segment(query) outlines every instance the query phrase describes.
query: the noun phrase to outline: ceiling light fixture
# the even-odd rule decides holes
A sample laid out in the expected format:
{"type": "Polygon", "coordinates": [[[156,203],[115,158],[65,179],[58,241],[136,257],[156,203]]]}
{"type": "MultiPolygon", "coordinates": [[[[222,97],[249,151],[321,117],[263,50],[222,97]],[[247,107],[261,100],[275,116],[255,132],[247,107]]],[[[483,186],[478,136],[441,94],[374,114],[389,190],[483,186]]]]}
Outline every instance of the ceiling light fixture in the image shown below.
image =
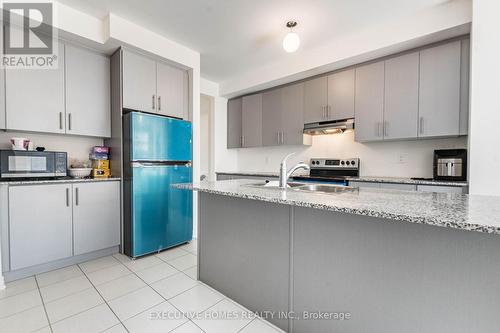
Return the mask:
{"type": "Polygon", "coordinates": [[[283,40],[283,47],[286,52],[291,53],[296,52],[300,45],[300,39],[297,33],[293,32],[293,28],[297,26],[297,22],[295,21],[288,21],[285,26],[291,30],[287,33],[283,40]]]}

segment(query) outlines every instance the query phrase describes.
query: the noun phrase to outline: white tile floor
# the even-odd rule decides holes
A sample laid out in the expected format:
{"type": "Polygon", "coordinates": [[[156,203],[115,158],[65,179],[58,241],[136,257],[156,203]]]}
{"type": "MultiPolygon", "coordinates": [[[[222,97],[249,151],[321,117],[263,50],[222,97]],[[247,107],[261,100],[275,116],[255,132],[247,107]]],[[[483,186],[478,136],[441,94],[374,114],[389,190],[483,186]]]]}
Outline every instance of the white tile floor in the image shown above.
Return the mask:
{"type": "Polygon", "coordinates": [[[204,284],[196,280],[197,268],[197,245],[194,241],[188,244],[154,255],[132,261],[128,257],[118,254],[67,267],[9,283],[5,290],[0,290],[0,331],[12,333],[19,332],[83,332],[87,333],[98,332],[114,333],[129,332],[195,333],[200,332],[215,333],[276,333],[280,331],[259,318],[250,318],[246,309],[204,284]],[[231,313],[232,319],[221,318],[220,313],[231,313]]]}

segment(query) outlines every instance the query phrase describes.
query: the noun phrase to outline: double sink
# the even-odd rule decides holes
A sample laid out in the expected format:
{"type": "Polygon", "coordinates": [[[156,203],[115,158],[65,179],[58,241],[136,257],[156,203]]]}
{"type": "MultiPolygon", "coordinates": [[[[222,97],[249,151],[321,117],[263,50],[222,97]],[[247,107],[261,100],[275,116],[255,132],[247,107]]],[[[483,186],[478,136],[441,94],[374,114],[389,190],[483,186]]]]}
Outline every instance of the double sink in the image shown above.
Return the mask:
{"type": "MultiPolygon", "coordinates": [[[[312,184],[296,182],[289,182],[288,185],[287,190],[300,191],[304,192],[325,193],[338,193],[342,192],[353,191],[357,188],[346,186],[323,184],[312,184]]],[[[244,186],[259,188],[277,189],[281,189],[279,186],[277,181],[271,181],[266,183],[250,184],[244,186]]]]}

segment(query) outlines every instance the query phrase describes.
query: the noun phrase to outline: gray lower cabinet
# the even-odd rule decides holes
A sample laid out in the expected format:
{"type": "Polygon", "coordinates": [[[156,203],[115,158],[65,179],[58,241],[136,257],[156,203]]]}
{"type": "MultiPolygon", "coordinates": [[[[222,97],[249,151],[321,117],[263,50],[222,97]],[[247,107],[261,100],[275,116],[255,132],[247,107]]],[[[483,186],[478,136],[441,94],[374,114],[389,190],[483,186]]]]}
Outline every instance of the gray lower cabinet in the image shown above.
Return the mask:
{"type": "Polygon", "coordinates": [[[419,53],[415,52],[390,59],[385,62],[385,87],[384,110],[384,139],[404,139],[417,137],[419,97],[419,53]]]}
{"type": "Polygon", "coordinates": [[[349,186],[357,188],[380,188],[380,183],[374,182],[365,182],[353,181],[349,181],[348,183],[348,187],[349,186]]]}
{"type": "Polygon", "coordinates": [[[419,116],[419,137],[425,137],[448,136],[455,136],[460,134],[460,109],[461,69],[461,40],[420,51],[419,116]]]}
{"type": "MultiPolygon", "coordinates": [[[[120,245],[120,181],[103,181],[67,184],[12,185],[8,187],[8,221],[2,221],[2,230],[7,227],[9,231],[7,247],[2,246],[2,255],[8,252],[8,261],[10,266],[4,266],[4,271],[16,271],[39,265],[46,264],[71,257],[111,248],[120,245]]],[[[2,236],[2,242],[6,241],[2,236]]]]}
{"type": "Polygon", "coordinates": [[[66,133],[71,134],[92,136],[99,137],[111,137],[110,88],[110,61],[109,57],[81,48],[66,44],[65,76],[66,80],[65,88],[66,94],[66,133]]]}
{"type": "Polygon", "coordinates": [[[242,148],[242,98],[236,98],[228,101],[227,112],[227,148],[242,148]]]}
{"type": "Polygon", "coordinates": [[[73,184],[73,227],[74,255],[78,255],[95,251],[119,245],[120,241],[120,182],[111,181],[110,182],[94,183],[81,183],[73,184]]]}
{"type": "Polygon", "coordinates": [[[262,94],[253,94],[255,95],[244,96],[242,100],[242,147],[258,147],[262,145],[262,94]]]}
{"type": "Polygon", "coordinates": [[[418,185],[417,187],[417,191],[429,192],[444,193],[451,193],[466,194],[467,192],[467,187],[460,187],[444,186],[424,185],[418,185]]]}
{"type": "Polygon", "coordinates": [[[402,190],[409,191],[415,191],[416,189],[416,185],[410,184],[406,184],[388,183],[381,183],[379,188],[386,189],[402,190]]]}
{"type": "Polygon", "coordinates": [[[125,50],[123,50],[122,68],[123,78],[122,86],[123,92],[123,108],[149,112],[156,112],[156,62],[153,60],[141,55],[125,50]]]}
{"type": "Polygon", "coordinates": [[[366,65],[356,68],[355,99],[355,140],[360,142],[367,141],[377,141],[383,139],[383,123],[384,101],[384,76],[385,64],[383,61],[366,65]]]}
{"type": "Polygon", "coordinates": [[[72,219],[71,184],[58,184],[56,185],[45,185],[13,186],[9,187],[9,216],[10,236],[9,240],[10,248],[10,267],[12,271],[72,256],[73,252],[72,245],[72,219]]]}
{"type": "Polygon", "coordinates": [[[304,82],[304,123],[313,123],[327,120],[326,119],[326,107],[328,103],[328,89],[327,76],[312,79],[304,82]]]}
{"type": "Polygon", "coordinates": [[[188,119],[188,78],[187,71],[177,68],[161,62],[157,62],[157,112],[164,115],[184,119],[188,119]]]}
{"type": "MultiPolygon", "coordinates": [[[[200,236],[199,279],[252,311],[288,311],[289,307],[289,248],[290,226],[288,206],[216,195],[200,193],[199,203],[200,207],[200,236]],[[265,218],[255,218],[255,212],[259,212],[258,217],[265,216],[265,218]]],[[[279,319],[277,315],[271,322],[281,328],[287,331],[288,324],[286,319],[279,319]]]]}
{"type": "Polygon", "coordinates": [[[352,118],[354,117],[355,107],[354,105],[355,101],[354,92],[355,94],[355,70],[353,69],[346,70],[334,73],[328,76],[328,104],[326,112],[327,114],[327,120],[335,120],[352,118]]]}
{"type": "Polygon", "coordinates": [[[5,74],[6,88],[5,86],[6,109],[6,128],[10,130],[16,130],[51,133],[65,133],[65,85],[64,68],[65,58],[64,43],[55,43],[55,47],[59,47],[58,56],[58,68],[49,70],[29,69],[6,69],[5,74]]]}

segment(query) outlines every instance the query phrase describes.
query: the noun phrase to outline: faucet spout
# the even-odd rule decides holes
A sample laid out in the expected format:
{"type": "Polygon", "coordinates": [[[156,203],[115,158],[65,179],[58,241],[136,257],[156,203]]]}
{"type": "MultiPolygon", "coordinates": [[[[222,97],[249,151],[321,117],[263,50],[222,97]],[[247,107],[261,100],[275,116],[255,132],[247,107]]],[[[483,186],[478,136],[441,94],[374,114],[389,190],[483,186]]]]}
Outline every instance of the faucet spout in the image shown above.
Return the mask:
{"type": "Polygon", "coordinates": [[[296,153],[291,153],[284,157],[280,164],[279,183],[279,187],[284,189],[288,187],[287,186],[288,180],[293,173],[297,170],[302,169],[306,170],[310,170],[310,166],[302,162],[299,162],[299,163],[288,170],[287,167],[287,159],[296,153]]]}

